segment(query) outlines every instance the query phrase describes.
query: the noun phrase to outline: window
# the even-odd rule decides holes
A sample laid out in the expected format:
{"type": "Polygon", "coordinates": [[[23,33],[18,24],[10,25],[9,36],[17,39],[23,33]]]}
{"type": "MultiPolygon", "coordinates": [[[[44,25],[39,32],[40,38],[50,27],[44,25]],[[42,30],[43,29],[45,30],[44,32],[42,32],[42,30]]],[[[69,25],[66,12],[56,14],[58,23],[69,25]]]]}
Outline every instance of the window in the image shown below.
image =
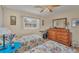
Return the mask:
{"type": "Polygon", "coordinates": [[[36,18],[30,17],[23,17],[23,19],[24,29],[38,29],[40,26],[40,20],[36,18]]]}
{"type": "Polygon", "coordinates": [[[79,18],[73,18],[72,21],[72,27],[79,27],[79,18]]]}

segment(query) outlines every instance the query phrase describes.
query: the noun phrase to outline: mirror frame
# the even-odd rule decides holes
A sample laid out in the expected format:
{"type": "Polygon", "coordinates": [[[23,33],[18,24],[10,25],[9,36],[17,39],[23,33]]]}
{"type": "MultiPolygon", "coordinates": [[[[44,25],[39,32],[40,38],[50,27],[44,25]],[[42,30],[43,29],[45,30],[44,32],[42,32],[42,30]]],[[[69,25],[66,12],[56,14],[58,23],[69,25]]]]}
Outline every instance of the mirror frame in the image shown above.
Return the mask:
{"type": "MultiPolygon", "coordinates": [[[[55,25],[55,21],[60,20],[64,20],[65,24],[65,28],[69,27],[66,25],[68,25],[67,22],[67,18],[60,18],[58,19],[53,19],[52,22],[52,26],[55,28],[59,28],[61,27],[56,27],[55,25]]],[[[63,26],[62,28],[64,28],[63,26]]]]}

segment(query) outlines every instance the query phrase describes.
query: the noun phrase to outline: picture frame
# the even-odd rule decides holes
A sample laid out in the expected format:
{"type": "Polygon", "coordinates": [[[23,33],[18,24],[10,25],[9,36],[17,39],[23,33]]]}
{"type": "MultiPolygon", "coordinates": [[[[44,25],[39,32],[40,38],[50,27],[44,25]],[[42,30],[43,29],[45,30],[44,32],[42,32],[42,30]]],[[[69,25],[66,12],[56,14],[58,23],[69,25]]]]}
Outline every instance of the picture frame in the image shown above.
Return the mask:
{"type": "Polygon", "coordinates": [[[74,27],[79,27],[79,18],[73,18],[71,22],[71,26],[74,27]]]}
{"type": "Polygon", "coordinates": [[[42,26],[44,26],[44,20],[42,20],[42,26]]]}
{"type": "Polygon", "coordinates": [[[10,25],[16,25],[16,16],[10,16],[10,25]]]}

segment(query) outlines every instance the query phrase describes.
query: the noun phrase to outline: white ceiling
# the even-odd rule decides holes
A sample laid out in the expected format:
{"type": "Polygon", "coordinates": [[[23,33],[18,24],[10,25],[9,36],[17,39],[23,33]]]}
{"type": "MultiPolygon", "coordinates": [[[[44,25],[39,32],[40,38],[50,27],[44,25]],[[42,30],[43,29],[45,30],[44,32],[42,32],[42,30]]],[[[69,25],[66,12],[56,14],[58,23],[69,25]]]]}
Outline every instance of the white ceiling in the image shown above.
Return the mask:
{"type": "MultiPolygon", "coordinates": [[[[6,8],[15,9],[16,10],[28,12],[36,14],[42,16],[53,15],[55,13],[59,13],[67,11],[70,11],[79,10],[79,6],[77,5],[63,5],[58,7],[52,10],[54,11],[51,13],[46,12],[40,13],[41,8],[35,8],[35,5],[5,5],[6,8]]],[[[42,5],[41,4],[41,6],[42,6],[42,5]]]]}

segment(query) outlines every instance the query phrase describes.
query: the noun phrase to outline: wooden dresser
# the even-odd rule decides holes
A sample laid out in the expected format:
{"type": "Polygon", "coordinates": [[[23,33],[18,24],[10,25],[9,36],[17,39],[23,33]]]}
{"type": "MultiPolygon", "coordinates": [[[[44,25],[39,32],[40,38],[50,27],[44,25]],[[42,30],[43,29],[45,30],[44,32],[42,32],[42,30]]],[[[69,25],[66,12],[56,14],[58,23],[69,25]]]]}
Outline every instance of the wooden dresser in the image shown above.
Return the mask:
{"type": "Polygon", "coordinates": [[[71,34],[69,30],[68,29],[60,28],[52,28],[48,29],[48,39],[55,41],[56,41],[65,45],[70,46],[71,46],[71,34]]]}

